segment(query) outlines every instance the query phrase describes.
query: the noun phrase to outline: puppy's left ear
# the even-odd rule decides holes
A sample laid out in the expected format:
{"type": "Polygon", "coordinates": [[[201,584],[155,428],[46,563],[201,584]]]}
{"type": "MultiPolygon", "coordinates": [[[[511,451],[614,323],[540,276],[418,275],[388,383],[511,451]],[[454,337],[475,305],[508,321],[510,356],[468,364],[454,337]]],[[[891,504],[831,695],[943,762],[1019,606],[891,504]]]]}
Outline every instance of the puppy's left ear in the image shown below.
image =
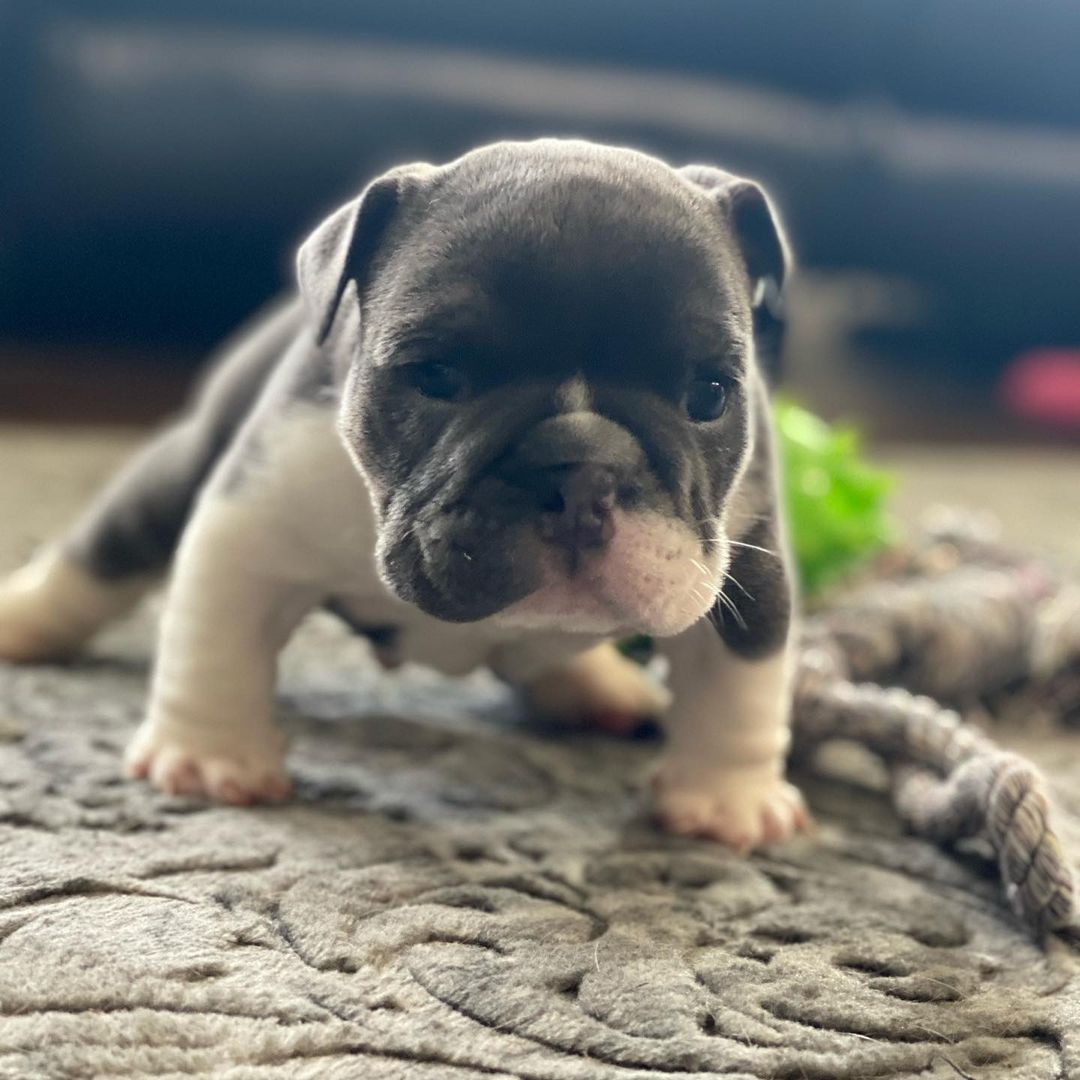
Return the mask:
{"type": "Polygon", "coordinates": [[[312,318],[318,345],[328,337],[349,282],[355,282],[359,294],[366,284],[373,260],[384,238],[388,227],[399,213],[404,201],[418,193],[438,170],[433,166],[419,163],[393,169],[370,183],[359,196],[340,207],[321,223],[300,246],[297,257],[297,275],[300,292],[312,318]]]}
{"type": "Polygon", "coordinates": [[[766,291],[778,293],[783,286],[791,265],[790,248],[778,215],[763,188],[754,181],[739,177],[714,167],[699,165],[689,165],[679,170],[681,175],[710,194],[727,221],[737,242],[750,282],[750,294],[753,305],[760,303],[766,291]]]}

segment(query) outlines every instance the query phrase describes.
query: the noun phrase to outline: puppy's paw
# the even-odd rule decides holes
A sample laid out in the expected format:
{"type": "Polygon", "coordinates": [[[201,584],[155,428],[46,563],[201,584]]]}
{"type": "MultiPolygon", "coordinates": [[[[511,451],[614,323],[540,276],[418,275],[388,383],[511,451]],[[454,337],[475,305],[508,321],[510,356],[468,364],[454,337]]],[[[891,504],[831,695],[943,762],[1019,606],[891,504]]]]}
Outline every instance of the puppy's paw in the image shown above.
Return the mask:
{"type": "Polygon", "coordinates": [[[124,766],[129,777],[149,780],[155,786],[169,794],[202,796],[215,801],[236,805],[283,801],[290,795],[291,784],[284,767],[284,735],[275,729],[267,727],[231,734],[225,738],[176,724],[148,719],[138,730],[127,751],[124,766]]]}
{"type": "Polygon", "coordinates": [[[656,681],[639,665],[628,659],[610,642],[604,642],[575,657],[565,664],[546,672],[524,689],[532,711],[547,719],[595,726],[616,734],[630,734],[644,721],[659,716],[670,704],[671,696],[668,690],[656,681]]]}
{"type": "Polygon", "coordinates": [[[49,551],[0,582],[0,660],[17,663],[46,662],[70,658],[100,626],[131,607],[147,586],[143,581],[116,585],[98,581],[84,570],[58,553],[49,551]]]}
{"type": "Polygon", "coordinates": [[[664,827],[673,833],[714,839],[743,854],[763,845],[785,841],[809,825],[810,819],[799,791],[776,772],[775,767],[757,768],[722,767],[706,769],[692,762],[682,762],[668,758],[659,764],[652,777],[655,813],[664,827]]]}

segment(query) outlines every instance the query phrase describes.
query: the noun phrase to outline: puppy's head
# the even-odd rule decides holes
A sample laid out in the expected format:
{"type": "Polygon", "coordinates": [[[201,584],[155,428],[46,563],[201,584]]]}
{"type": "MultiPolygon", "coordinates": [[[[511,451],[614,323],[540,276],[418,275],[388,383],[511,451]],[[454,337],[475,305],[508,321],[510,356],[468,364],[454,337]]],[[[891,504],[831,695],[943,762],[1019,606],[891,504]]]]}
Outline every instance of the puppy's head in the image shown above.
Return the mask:
{"type": "Polygon", "coordinates": [[[785,245],[760,188],[716,169],[694,166],[677,171],[643,154],[582,143],[546,141],[485,147],[441,168],[414,165],[388,173],[320,226],[299,252],[299,277],[319,339],[341,374],[340,431],[376,502],[379,571],[395,594],[446,621],[493,618],[507,625],[607,633],[637,630],[664,636],[679,632],[710,610],[730,558],[724,525],[754,438],[753,305],[768,283],[783,281],[785,245]]]}

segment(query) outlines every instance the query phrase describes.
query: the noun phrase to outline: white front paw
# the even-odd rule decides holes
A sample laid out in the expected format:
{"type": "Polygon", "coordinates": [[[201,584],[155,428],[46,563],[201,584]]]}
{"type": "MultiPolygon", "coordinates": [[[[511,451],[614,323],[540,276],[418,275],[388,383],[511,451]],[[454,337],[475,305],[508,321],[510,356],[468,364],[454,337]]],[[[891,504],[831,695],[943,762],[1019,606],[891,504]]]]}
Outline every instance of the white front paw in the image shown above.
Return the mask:
{"type": "Polygon", "coordinates": [[[714,839],[741,853],[746,853],[762,845],[786,840],[809,824],[810,819],[799,791],[784,779],[775,765],[742,768],[729,766],[706,768],[697,763],[667,757],[660,762],[652,777],[655,812],[664,827],[673,833],[714,839]]]}
{"type": "Polygon", "coordinates": [[[288,797],[291,787],[284,765],[284,734],[268,725],[225,733],[149,717],[139,728],[127,750],[125,761],[127,775],[134,778],[148,778],[156,787],[170,794],[201,795],[216,801],[237,805],[280,801],[288,797]]]}

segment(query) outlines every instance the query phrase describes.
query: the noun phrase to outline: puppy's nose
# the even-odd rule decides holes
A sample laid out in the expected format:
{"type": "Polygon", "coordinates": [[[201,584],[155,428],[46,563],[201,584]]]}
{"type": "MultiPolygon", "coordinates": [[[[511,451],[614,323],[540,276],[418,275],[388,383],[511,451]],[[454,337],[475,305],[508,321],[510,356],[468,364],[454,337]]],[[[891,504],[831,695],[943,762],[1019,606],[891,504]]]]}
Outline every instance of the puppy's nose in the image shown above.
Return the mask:
{"type": "Polygon", "coordinates": [[[613,511],[616,501],[616,474],[611,467],[593,464],[559,465],[542,470],[537,487],[541,512],[540,531],[544,539],[575,551],[601,547],[608,543],[614,533],[613,511]]]}

